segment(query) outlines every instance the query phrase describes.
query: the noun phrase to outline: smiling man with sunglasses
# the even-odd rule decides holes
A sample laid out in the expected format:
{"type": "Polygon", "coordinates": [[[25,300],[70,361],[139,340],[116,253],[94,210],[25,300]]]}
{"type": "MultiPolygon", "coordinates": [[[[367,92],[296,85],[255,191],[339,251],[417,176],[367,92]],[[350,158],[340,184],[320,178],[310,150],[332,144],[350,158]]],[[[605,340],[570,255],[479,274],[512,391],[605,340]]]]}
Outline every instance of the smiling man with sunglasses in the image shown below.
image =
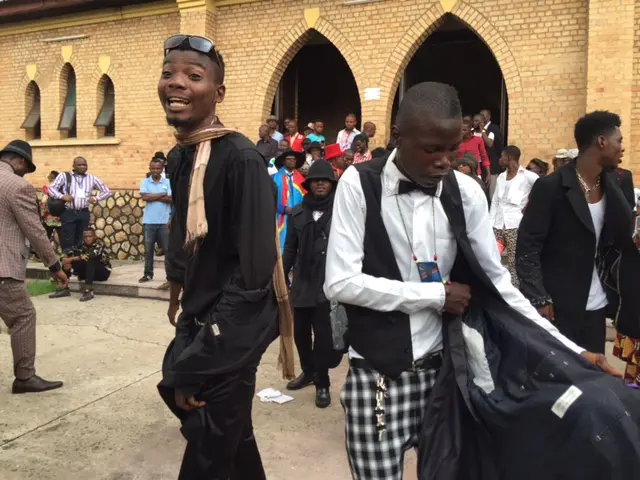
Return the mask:
{"type": "Polygon", "coordinates": [[[181,314],[177,322],[175,339],[169,346],[163,364],[163,379],[159,386],[161,397],[182,422],[182,432],[188,442],[179,475],[179,479],[266,479],[252,428],[251,410],[257,367],[265,350],[277,335],[277,305],[273,296],[272,276],[276,264],[275,221],[276,208],[274,186],[268,174],[264,160],[251,141],[235,130],[225,128],[216,117],[216,105],[224,100],[224,61],[211,41],[202,37],[177,35],[169,38],[164,45],[165,55],[158,91],[169,124],[176,128],[177,145],[170,154],[179,159],[171,180],[175,213],[171,234],[182,236],[176,244],[187,251],[181,314]]]}

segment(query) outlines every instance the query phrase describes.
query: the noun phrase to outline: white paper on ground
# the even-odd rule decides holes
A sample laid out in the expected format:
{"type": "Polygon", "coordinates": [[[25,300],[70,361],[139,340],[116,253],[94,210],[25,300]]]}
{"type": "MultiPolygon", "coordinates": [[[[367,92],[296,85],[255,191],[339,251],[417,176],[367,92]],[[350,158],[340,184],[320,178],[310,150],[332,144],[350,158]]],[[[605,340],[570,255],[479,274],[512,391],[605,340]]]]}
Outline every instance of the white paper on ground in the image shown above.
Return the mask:
{"type": "Polygon", "coordinates": [[[266,388],[257,393],[257,396],[260,398],[261,402],[270,403],[274,403],[283,404],[294,400],[294,398],[283,394],[279,391],[272,388],[266,388]]]}

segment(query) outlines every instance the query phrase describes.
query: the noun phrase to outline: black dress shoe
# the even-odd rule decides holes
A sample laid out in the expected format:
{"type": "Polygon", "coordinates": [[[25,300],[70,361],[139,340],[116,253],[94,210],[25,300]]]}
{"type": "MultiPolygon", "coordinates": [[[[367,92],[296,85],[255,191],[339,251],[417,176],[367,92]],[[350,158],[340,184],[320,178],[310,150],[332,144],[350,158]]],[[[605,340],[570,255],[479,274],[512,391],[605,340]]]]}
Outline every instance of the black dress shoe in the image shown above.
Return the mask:
{"type": "Polygon", "coordinates": [[[26,380],[15,379],[13,383],[12,390],[12,394],[37,393],[56,389],[63,386],[63,382],[59,381],[47,381],[36,375],[26,380]]]}
{"type": "Polygon", "coordinates": [[[303,372],[295,379],[289,382],[286,386],[287,390],[298,390],[310,385],[314,383],[314,376],[303,372]]]}
{"type": "Polygon", "coordinates": [[[327,408],[331,403],[331,398],[330,393],[328,388],[316,388],[316,398],[315,403],[318,408],[327,408]]]}

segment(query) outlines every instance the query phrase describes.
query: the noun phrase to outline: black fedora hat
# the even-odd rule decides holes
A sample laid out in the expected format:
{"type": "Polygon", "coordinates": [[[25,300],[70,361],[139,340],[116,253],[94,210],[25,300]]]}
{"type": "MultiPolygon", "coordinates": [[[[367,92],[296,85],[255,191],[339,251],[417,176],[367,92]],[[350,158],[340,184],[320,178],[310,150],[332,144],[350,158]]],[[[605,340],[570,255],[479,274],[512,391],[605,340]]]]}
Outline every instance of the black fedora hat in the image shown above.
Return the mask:
{"type": "Polygon", "coordinates": [[[283,167],[284,163],[286,157],[292,156],[296,158],[296,169],[301,168],[304,164],[306,160],[306,155],[301,152],[297,152],[292,150],[286,150],[280,155],[275,159],[274,165],[278,170],[283,167]]]}
{"type": "Polygon", "coordinates": [[[316,160],[309,169],[306,179],[302,185],[305,190],[309,190],[309,186],[310,181],[315,180],[328,180],[335,184],[337,184],[334,171],[332,165],[328,162],[324,160],[316,160]]]}
{"type": "Polygon", "coordinates": [[[29,168],[29,172],[32,173],[36,171],[36,167],[33,162],[31,146],[26,142],[22,140],[13,140],[6,146],[0,151],[0,155],[7,153],[12,153],[17,155],[25,159],[29,168]]]}

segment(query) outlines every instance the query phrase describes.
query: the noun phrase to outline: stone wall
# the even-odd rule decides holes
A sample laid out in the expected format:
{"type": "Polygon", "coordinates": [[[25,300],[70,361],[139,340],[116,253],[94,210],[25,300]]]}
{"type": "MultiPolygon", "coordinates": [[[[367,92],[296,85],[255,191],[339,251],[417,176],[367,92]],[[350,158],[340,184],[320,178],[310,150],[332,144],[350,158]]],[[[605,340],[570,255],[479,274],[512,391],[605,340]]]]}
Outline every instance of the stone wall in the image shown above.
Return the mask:
{"type": "MultiPolygon", "coordinates": [[[[94,228],[97,236],[109,250],[112,258],[123,260],[127,259],[132,260],[142,259],[145,253],[143,227],[142,221],[145,203],[141,198],[139,191],[122,190],[113,192],[111,197],[94,205],[90,206],[91,219],[90,226],[94,228]]],[[[38,191],[38,199],[40,200],[42,194],[38,191]]]]}
{"type": "Polygon", "coordinates": [[[140,259],[144,254],[144,241],[142,219],[145,203],[141,198],[139,191],[122,190],[114,192],[111,197],[91,207],[91,225],[96,229],[96,234],[110,251],[113,258],[122,259],[140,259]]]}

